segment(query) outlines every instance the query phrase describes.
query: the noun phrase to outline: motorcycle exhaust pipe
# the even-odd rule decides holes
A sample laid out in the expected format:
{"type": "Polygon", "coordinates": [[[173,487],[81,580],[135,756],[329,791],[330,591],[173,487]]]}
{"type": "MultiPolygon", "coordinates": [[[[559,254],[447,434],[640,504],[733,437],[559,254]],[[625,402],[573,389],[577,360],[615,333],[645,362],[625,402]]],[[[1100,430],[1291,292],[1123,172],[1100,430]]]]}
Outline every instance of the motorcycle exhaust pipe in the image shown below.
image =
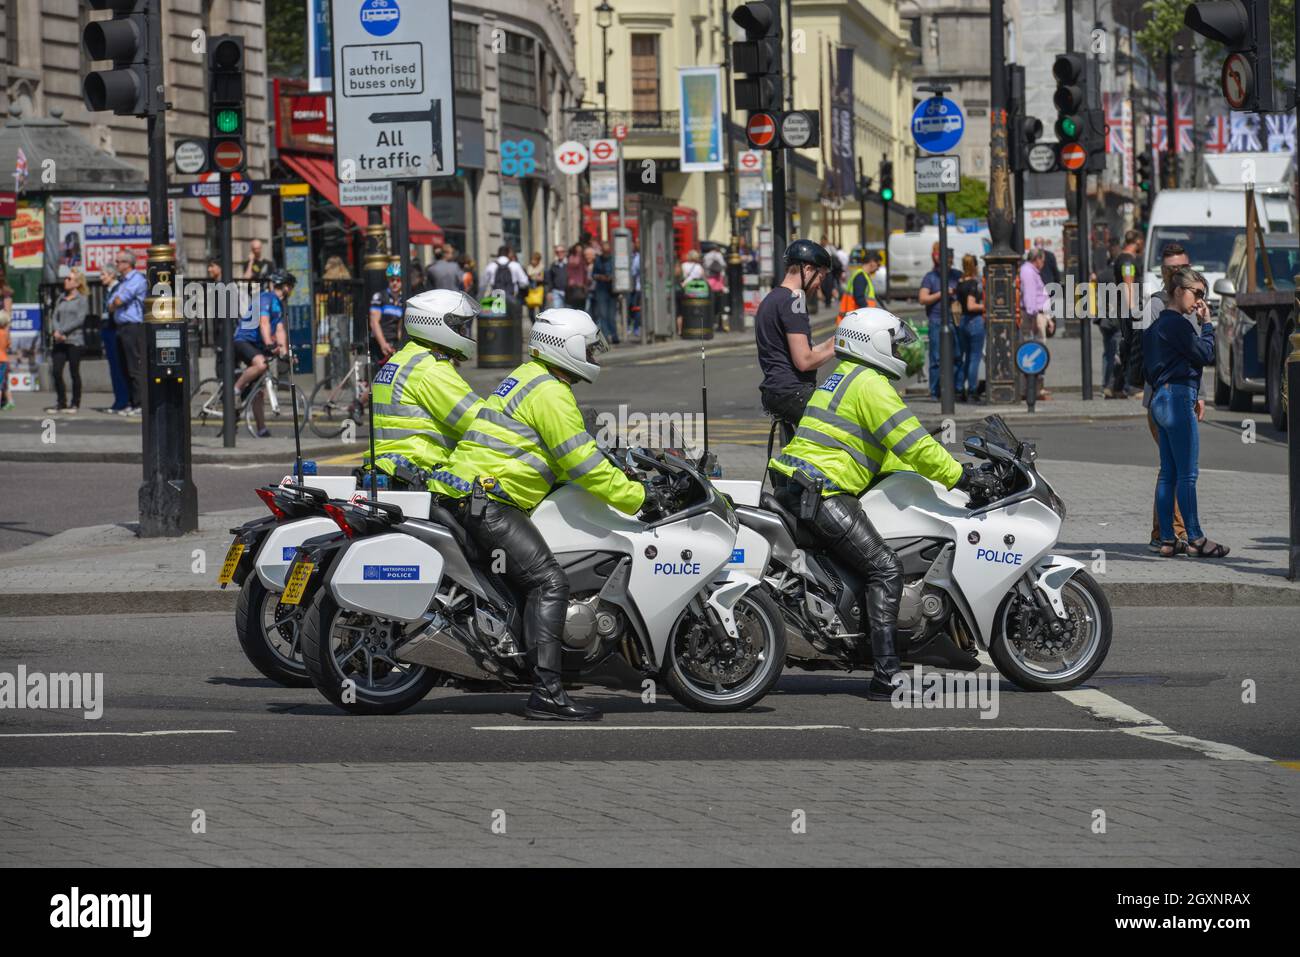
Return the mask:
{"type": "Polygon", "coordinates": [[[499,679],[500,665],[492,658],[472,653],[468,644],[458,635],[454,625],[442,613],[437,613],[427,625],[411,638],[395,649],[395,655],[400,660],[429,667],[435,670],[466,678],[499,679]]]}

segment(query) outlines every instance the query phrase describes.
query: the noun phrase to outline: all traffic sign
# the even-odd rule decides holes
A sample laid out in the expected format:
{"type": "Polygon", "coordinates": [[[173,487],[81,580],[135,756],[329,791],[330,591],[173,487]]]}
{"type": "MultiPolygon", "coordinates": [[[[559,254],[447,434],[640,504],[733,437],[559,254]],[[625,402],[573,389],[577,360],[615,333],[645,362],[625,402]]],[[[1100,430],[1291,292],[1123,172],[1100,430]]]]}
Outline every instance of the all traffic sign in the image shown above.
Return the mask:
{"type": "Polygon", "coordinates": [[[588,148],[581,142],[572,140],[562,143],[556,150],[556,163],[561,172],[570,175],[578,175],[585,171],[589,165],[590,157],[588,148]]]}
{"type": "Polygon", "coordinates": [[[1017,366],[1024,375],[1035,375],[1042,374],[1048,366],[1050,361],[1050,354],[1045,344],[1035,341],[1024,342],[1017,350],[1016,355],[1017,366]]]}
{"type": "Polygon", "coordinates": [[[759,112],[752,115],[747,123],[746,130],[747,138],[751,146],[757,149],[772,149],[776,142],[778,129],[776,119],[772,114],[759,112]]]}
{"type": "Polygon", "coordinates": [[[1060,146],[1060,164],[1065,170],[1076,171],[1083,168],[1087,161],[1088,155],[1087,150],[1078,143],[1067,143],[1060,146]]]}
{"type": "Polygon", "coordinates": [[[233,172],[242,168],[244,164],[244,151],[237,142],[225,141],[217,143],[212,152],[212,164],[218,171],[233,172]]]}

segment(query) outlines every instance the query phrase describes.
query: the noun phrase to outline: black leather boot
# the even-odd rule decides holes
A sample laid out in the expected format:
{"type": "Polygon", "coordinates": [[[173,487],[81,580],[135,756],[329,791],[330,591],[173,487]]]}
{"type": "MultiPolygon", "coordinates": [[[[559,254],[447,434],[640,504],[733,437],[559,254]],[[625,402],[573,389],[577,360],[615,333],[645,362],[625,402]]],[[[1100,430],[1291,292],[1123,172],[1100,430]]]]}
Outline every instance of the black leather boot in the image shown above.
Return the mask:
{"type": "Polygon", "coordinates": [[[600,720],[603,715],[597,708],[578,704],[568,697],[561,682],[562,650],[560,640],[548,635],[541,638],[536,648],[529,651],[529,657],[534,661],[535,686],[525,707],[525,717],[536,720],[587,721],[600,720]]]}

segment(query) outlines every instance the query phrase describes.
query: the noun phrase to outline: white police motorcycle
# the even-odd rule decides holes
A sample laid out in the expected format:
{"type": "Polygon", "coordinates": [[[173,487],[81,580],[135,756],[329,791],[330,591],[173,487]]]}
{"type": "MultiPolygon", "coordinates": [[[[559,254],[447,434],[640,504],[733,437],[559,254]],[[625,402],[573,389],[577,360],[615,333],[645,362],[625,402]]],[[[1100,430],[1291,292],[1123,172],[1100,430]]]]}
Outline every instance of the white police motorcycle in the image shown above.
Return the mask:
{"type": "MultiPolygon", "coordinates": [[[[573,483],[558,486],[531,515],[568,577],[571,591],[562,640],[565,678],[644,691],[646,679],[662,680],[677,701],[697,712],[730,712],[745,709],[763,698],[781,676],[785,655],[785,629],[780,612],[759,579],[731,566],[739,524],[734,509],[694,464],[672,456],[652,457],[629,451],[626,466],[643,470],[668,491],[675,511],[652,523],[618,512],[573,483]]],[[[481,555],[457,519],[427,499],[408,508],[358,496],[347,507],[328,507],[339,531],[304,543],[287,575],[286,603],[310,603],[301,628],[303,660],[313,683],[331,702],[352,713],[391,714],[408,709],[450,676],[468,690],[527,689],[533,681],[526,657],[518,597],[500,572],[509,555],[481,555]]]]}
{"type": "MultiPolygon", "coordinates": [[[[1019,442],[999,416],[990,416],[965,440],[964,449],[998,480],[984,498],[969,498],[909,471],[889,474],[866,491],[860,499],[873,525],[899,556],[905,572],[898,622],[899,653],[904,662],[974,668],[976,649],[985,649],[1003,676],[1025,690],[1061,690],[1077,686],[1094,673],[1105,659],[1112,639],[1112,615],[1105,593],[1079,561],[1051,553],[1066,512],[1064,503],[1035,468],[1035,447],[1019,442]]],[[[868,667],[871,648],[857,599],[863,581],[856,569],[816,547],[797,519],[757,482],[718,483],[732,496],[742,528],[737,543],[737,567],[762,576],[780,606],[790,629],[788,665],[804,669],[868,667]]]]}

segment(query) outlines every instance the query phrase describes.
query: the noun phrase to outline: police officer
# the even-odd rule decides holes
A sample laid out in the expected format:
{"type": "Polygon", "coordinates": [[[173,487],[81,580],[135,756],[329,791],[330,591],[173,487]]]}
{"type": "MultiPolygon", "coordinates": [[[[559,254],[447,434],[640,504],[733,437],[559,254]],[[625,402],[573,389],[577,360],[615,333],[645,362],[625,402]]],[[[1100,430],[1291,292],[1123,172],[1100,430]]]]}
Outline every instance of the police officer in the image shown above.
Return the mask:
{"type": "Polygon", "coordinates": [[[458,372],[455,362],[471,360],[477,348],[471,334],[473,321],[479,313],[478,305],[465,292],[439,289],[414,295],[407,303],[403,322],[408,342],[379,369],[372,388],[375,465],[379,470],[397,479],[393,487],[405,486],[424,491],[433,471],[444,465],[483,403],[458,372]]]}
{"type": "MultiPolygon", "coordinates": [[[[850,255],[850,263],[853,267],[850,272],[846,291],[853,297],[855,309],[877,306],[878,302],[872,276],[874,269],[870,267],[868,254],[865,246],[859,245],[854,247],[850,255]]],[[[878,266],[878,259],[873,259],[874,263],[878,266]]]]}
{"type": "Polygon", "coordinates": [[[861,571],[866,579],[864,594],[858,596],[870,634],[874,673],[866,696],[872,700],[890,700],[900,664],[895,642],[898,610],[902,591],[902,564],[871,524],[858,499],[873,479],[884,472],[914,470],[948,488],[991,484],[986,474],[959,464],[921,425],[889,382],[903,377],[906,367],[898,349],[916,336],[909,326],[885,309],[869,308],[851,311],[837,327],[834,350],[842,360],[811,398],[794,437],[769,464],[779,502],[796,514],[803,494],[819,496],[811,526],[819,544],[861,571]]]}
{"type": "Polygon", "coordinates": [[[451,506],[463,516],[468,531],[485,554],[500,549],[506,558],[505,575],[527,595],[523,621],[525,640],[536,683],[524,711],[529,719],[594,720],[602,716],[597,709],[574,704],[563,689],[561,633],[566,619],[569,590],[566,575],[528,515],[561,479],[573,482],[629,516],[642,511],[651,493],[649,513],[658,510],[659,500],[647,487],[630,479],[602,455],[585,426],[570,386],[576,380],[594,382],[601,370],[596,357],[608,347],[589,314],[573,308],[554,308],[538,313],[531,332],[528,361],[511,372],[485,402],[444,469],[436,472],[430,488],[456,500],[451,506]]]}
{"type": "Polygon", "coordinates": [[[402,276],[400,262],[390,262],[386,269],[387,288],[372,295],[369,311],[369,324],[371,335],[371,360],[377,364],[385,361],[401,347],[400,336],[402,325],[402,276]]]}
{"type": "Polygon", "coordinates": [[[831,257],[825,248],[807,239],[799,239],[789,245],[785,253],[786,277],[761,302],[755,317],[755,333],[759,362],[763,375],[760,391],[762,407],[781,424],[783,444],[789,441],[816,383],[816,370],[832,358],[834,347],[833,338],[814,347],[807,307],[807,296],[816,294],[832,266],[831,257]]]}

